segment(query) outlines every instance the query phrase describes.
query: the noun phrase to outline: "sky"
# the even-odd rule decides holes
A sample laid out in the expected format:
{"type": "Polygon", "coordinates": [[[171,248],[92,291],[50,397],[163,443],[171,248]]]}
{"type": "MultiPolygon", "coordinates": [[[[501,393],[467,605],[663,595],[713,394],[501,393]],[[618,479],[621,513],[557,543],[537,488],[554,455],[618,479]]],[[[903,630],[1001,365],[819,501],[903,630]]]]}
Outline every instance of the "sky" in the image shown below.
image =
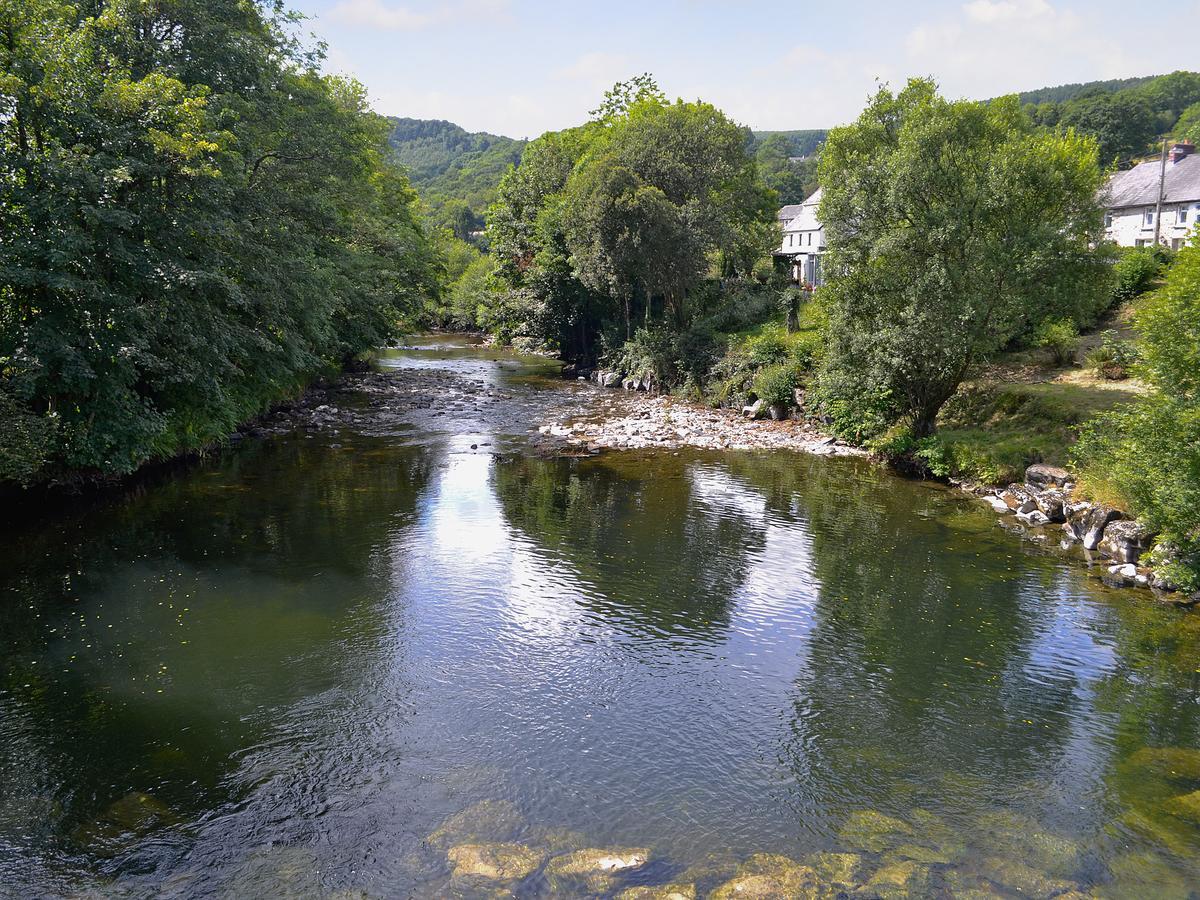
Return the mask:
{"type": "Polygon", "coordinates": [[[642,72],[652,72],[668,97],[711,101],[738,122],[758,130],[824,128],[854,120],[879,80],[898,87],[911,76],[933,76],[946,96],[980,99],[1049,85],[1197,69],[1196,36],[1200,34],[1200,0],[1153,4],[1140,0],[939,0],[924,3],[865,0],[639,0],[580,3],[534,0],[290,0],[293,8],[309,17],[304,27],[328,44],[328,70],[355,76],[366,85],[376,110],[387,115],[447,119],[469,129],[527,138],[582,122],[614,82],[642,72]]]}

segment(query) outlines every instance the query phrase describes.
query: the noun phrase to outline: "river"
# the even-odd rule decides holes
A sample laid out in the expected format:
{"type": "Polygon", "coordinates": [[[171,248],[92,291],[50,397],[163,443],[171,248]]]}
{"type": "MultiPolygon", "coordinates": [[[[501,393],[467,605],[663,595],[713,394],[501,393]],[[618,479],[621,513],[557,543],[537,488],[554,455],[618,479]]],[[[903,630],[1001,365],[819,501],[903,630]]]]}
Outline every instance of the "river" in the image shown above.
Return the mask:
{"type": "Polygon", "coordinates": [[[487,878],[451,877],[450,847],[493,841],[519,843],[533,860],[502,886],[519,896],[612,895],[636,885],[694,885],[701,896],[734,878],[755,854],[781,854],[822,872],[836,860],[857,896],[1030,896],[1195,897],[1200,880],[1200,617],[1154,604],[1145,593],[1109,590],[1077,566],[998,527],[994,513],[944,488],[897,479],[863,461],[778,452],[617,452],[584,459],[546,458],[528,449],[536,427],[601,390],[555,379],[551,363],[430,337],[419,349],[384,351],[376,365],[398,384],[417,376],[472,386],[460,398],[321,430],[250,440],[192,466],[5,531],[0,581],[0,892],[16,896],[319,897],[500,896],[487,878]],[[591,847],[637,849],[647,861],[594,876],[555,876],[554,858],[591,847]]]}

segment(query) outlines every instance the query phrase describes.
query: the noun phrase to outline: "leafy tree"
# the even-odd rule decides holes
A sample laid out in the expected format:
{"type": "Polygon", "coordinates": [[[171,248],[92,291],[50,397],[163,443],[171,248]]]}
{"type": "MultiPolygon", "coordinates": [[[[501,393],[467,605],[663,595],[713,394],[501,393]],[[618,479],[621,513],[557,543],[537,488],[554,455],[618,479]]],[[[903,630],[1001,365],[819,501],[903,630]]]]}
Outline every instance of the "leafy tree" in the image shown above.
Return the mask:
{"type": "Polygon", "coordinates": [[[829,309],[831,345],[820,387],[828,401],[881,423],[907,417],[917,435],[931,433],[939,410],[974,366],[1047,316],[1090,311],[1101,302],[1107,278],[1104,263],[1089,248],[1102,226],[1096,196],[1102,180],[1094,141],[1069,131],[1059,134],[1037,133],[1014,97],[983,104],[945,101],[929,80],[912,80],[900,94],[882,88],[854,124],[832,131],[822,154],[821,179],[824,189],[820,215],[827,229],[829,246],[823,302],[829,309]]]}
{"type": "Polygon", "coordinates": [[[1174,576],[1190,588],[1200,588],[1200,239],[1183,248],[1162,289],[1143,298],[1135,313],[1135,323],[1141,335],[1139,372],[1151,388],[1149,395],[1136,403],[1094,420],[1085,428],[1074,454],[1088,484],[1118,497],[1151,526],[1161,531],[1166,543],[1175,545],[1177,558],[1174,576]]]}
{"type": "Polygon", "coordinates": [[[384,121],[370,112],[360,84],[319,74],[320,57],[295,43],[277,6],[225,0],[73,5],[55,0],[0,3],[0,172],[0,352],[0,430],[13,426],[28,437],[20,473],[4,467],[6,480],[30,481],[86,471],[112,474],[220,439],[242,421],[323,371],[380,341],[437,286],[437,261],[406,177],[384,159],[384,121]]]}
{"type": "Polygon", "coordinates": [[[799,204],[817,189],[817,159],[815,155],[796,159],[792,139],[785,133],[780,132],[771,134],[758,144],[755,155],[764,184],[777,191],[779,204],[799,204]]]}
{"type": "Polygon", "coordinates": [[[1176,140],[1188,140],[1194,143],[1200,142],[1200,101],[1186,108],[1179,117],[1173,130],[1173,135],[1176,140]]]}
{"type": "Polygon", "coordinates": [[[1152,108],[1136,94],[1124,92],[1113,95],[1099,94],[1081,98],[1064,107],[1060,120],[1061,124],[1082,133],[1094,136],[1099,144],[1100,160],[1106,164],[1114,162],[1123,163],[1145,153],[1157,133],[1156,120],[1152,108]]]}
{"type": "Polygon", "coordinates": [[[643,73],[623,82],[617,82],[612,89],[605,92],[604,98],[599,107],[589,113],[593,120],[604,122],[620,118],[627,114],[634,104],[645,101],[661,104],[666,102],[666,98],[653,76],[648,73],[643,73]]]}

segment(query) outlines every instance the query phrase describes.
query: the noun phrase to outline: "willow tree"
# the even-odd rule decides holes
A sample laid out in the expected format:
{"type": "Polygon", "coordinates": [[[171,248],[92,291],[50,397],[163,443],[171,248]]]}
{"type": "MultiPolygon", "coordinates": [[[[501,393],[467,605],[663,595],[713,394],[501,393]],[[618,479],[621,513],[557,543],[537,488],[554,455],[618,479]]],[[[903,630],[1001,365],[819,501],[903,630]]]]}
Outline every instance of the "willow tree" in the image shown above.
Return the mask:
{"type": "Polygon", "coordinates": [[[1106,295],[1107,265],[1092,248],[1102,229],[1102,212],[1096,199],[1103,180],[1094,140],[1069,131],[1038,133],[1013,96],[984,104],[940,98],[931,80],[912,80],[898,95],[883,87],[853,125],[832,130],[823,150],[819,176],[824,189],[819,213],[829,240],[823,298],[829,309],[831,345],[820,387],[846,430],[879,428],[903,417],[919,437],[933,431],[938,412],[973,368],[1047,316],[1092,316],[1106,295]]]}

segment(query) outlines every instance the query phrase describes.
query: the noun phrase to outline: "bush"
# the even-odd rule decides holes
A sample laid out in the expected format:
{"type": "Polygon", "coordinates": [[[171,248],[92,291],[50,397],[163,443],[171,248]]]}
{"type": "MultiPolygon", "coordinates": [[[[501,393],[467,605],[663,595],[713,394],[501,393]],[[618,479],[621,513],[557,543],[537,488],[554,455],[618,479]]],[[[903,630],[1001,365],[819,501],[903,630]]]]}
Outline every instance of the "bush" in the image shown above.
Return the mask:
{"type": "Polygon", "coordinates": [[[731,340],[724,354],[711,369],[710,395],[715,405],[744,405],[752,394],[762,396],[754,385],[761,371],[780,366],[791,370],[795,376],[785,403],[789,405],[793,402],[791,390],[801,385],[803,373],[811,371],[819,355],[820,335],[815,329],[789,334],[780,325],[772,325],[761,330],[758,334],[731,340]]]}
{"type": "Polygon", "coordinates": [[[699,387],[721,355],[722,343],[709,326],[699,323],[678,334],[665,327],[639,328],[633,337],[608,355],[608,364],[638,379],[650,379],[659,389],[671,389],[688,386],[699,387]]]}
{"type": "Polygon", "coordinates": [[[1138,362],[1140,355],[1136,345],[1132,342],[1118,339],[1115,331],[1107,331],[1102,336],[1101,344],[1087,353],[1084,359],[1085,366],[1100,375],[1110,380],[1120,380],[1128,377],[1133,366],[1138,362]]]}
{"type": "Polygon", "coordinates": [[[1077,325],[1070,318],[1044,321],[1036,333],[1036,346],[1050,350],[1055,363],[1061,366],[1073,363],[1080,343],[1077,325]]]}
{"type": "Polygon", "coordinates": [[[14,482],[22,486],[27,486],[37,480],[56,451],[56,423],[54,419],[35,414],[5,387],[0,384],[0,482],[14,482]]]}
{"type": "Polygon", "coordinates": [[[777,406],[790,407],[795,405],[794,392],[800,385],[799,373],[794,366],[786,363],[780,363],[760,369],[753,382],[752,389],[757,398],[769,406],[777,406]]]}
{"type": "Polygon", "coordinates": [[[1114,266],[1116,282],[1113,289],[1113,303],[1122,303],[1141,295],[1151,288],[1156,280],[1170,262],[1170,252],[1164,248],[1141,247],[1123,251],[1114,266]]]}

